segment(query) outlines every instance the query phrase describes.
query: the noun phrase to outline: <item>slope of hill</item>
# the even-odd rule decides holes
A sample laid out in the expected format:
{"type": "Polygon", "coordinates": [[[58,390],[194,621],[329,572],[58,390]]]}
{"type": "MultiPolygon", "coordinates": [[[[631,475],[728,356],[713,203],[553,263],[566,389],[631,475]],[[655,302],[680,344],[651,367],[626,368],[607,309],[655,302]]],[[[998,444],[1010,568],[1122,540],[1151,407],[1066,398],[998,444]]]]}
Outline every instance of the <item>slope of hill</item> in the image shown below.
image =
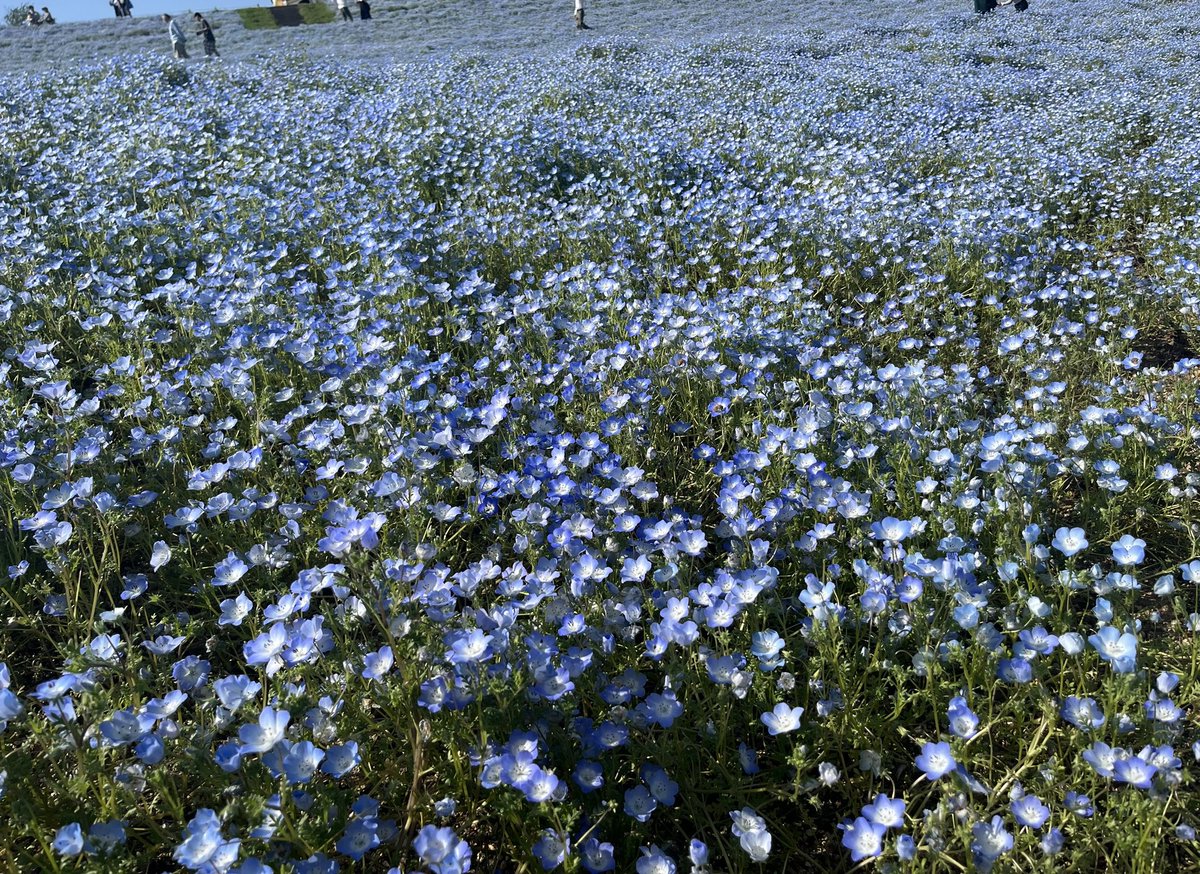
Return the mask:
{"type": "MultiPolygon", "coordinates": [[[[866,0],[818,0],[800,5],[782,0],[736,0],[679,4],[641,0],[603,0],[589,5],[588,20],[594,30],[581,34],[573,28],[570,0],[384,0],[373,7],[372,21],[260,31],[245,30],[235,11],[208,12],[224,59],[249,59],[268,51],[300,46],[311,54],[402,59],[453,52],[521,52],[573,45],[582,39],[619,36],[655,40],[694,39],[709,34],[757,33],[815,27],[824,30],[852,26],[859,22],[911,23],[970,13],[964,1],[932,0],[873,2],[866,0]]],[[[44,28],[11,27],[0,29],[0,71],[18,72],[102,60],[124,53],[170,54],[169,42],[159,18],[148,15],[131,19],[103,18],[92,22],[66,23],[44,28]]]]}

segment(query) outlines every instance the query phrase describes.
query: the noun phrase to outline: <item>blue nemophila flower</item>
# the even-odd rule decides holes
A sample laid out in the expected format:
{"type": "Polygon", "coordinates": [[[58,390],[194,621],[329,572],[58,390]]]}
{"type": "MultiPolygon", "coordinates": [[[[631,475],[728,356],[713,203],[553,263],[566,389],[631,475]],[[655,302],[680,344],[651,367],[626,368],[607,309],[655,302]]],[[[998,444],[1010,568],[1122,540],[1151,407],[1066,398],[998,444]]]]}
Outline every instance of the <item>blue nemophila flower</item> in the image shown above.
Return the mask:
{"type": "Polygon", "coordinates": [[[923,746],[920,754],[915,761],[916,766],[924,773],[925,778],[934,782],[954,770],[957,764],[949,743],[941,742],[926,742],[923,746]]]}
{"type": "Polygon", "coordinates": [[[604,776],[603,767],[597,762],[590,760],[580,760],[576,765],[572,775],[574,781],[585,794],[592,792],[601,787],[604,782],[604,776]]]}
{"type": "Polygon", "coordinates": [[[1066,840],[1064,835],[1058,828],[1050,827],[1039,841],[1039,847],[1045,856],[1052,856],[1057,854],[1064,849],[1066,840]]]}
{"type": "Polygon", "coordinates": [[[636,874],[676,874],[677,867],[673,859],[656,845],[640,848],[641,855],[635,865],[636,874]]]}
{"type": "Polygon", "coordinates": [[[1096,741],[1081,754],[1083,759],[1088,762],[1099,776],[1112,779],[1114,773],[1113,768],[1119,754],[1123,752],[1119,748],[1115,749],[1100,741],[1096,741]]]}
{"type": "Polygon", "coordinates": [[[767,728],[769,735],[775,736],[793,731],[800,727],[800,720],[805,708],[799,707],[793,707],[785,703],[781,702],[776,704],[772,711],[765,712],[760,716],[760,720],[767,728]]]}
{"type": "Polygon", "coordinates": [[[94,823],[89,829],[86,845],[89,852],[102,856],[110,855],[126,843],[126,822],[122,820],[110,820],[110,821],[94,823]]]}
{"type": "Polygon", "coordinates": [[[534,844],[531,851],[544,870],[549,871],[554,869],[563,864],[570,849],[570,841],[568,837],[553,830],[545,830],[534,844]]]}
{"type": "Polygon", "coordinates": [[[226,874],[237,860],[240,846],[240,839],[225,839],[222,833],[220,819],[214,811],[206,808],[198,811],[184,831],[184,840],[175,848],[173,856],[178,863],[189,870],[226,874]]]}
{"type": "Polygon", "coordinates": [[[286,625],[282,622],[275,622],[270,629],[243,645],[243,655],[248,665],[255,666],[263,666],[268,676],[273,676],[283,665],[282,653],[288,642],[288,634],[286,625]]]}
{"type": "Polygon", "coordinates": [[[652,795],[657,802],[669,807],[674,805],[680,786],[671,779],[665,769],[655,764],[645,764],[640,771],[640,775],[652,795]]]}
{"type": "Polygon", "coordinates": [[[380,681],[392,668],[394,661],[392,650],[390,646],[384,646],[380,650],[366,655],[364,659],[364,667],[361,673],[363,678],[373,681],[380,681]]]}
{"type": "Polygon", "coordinates": [[[1069,696],[1061,703],[1060,714],[1063,719],[1078,728],[1087,730],[1099,728],[1104,725],[1106,718],[1096,701],[1089,697],[1080,698],[1076,696],[1069,696]]]}
{"type": "Polygon", "coordinates": [[[1139,756],[1131,755],[1116,757],[1112,767],[1113,777],[1117,782],[1126,783],[1144,790],[1150,788],[1152,779],[1158,771],[1158,767],[1139,756]]]}
{"type": "Polygon", "coordinates": [[[1086,818],[1091,817],[1094,811],[1088,796],[1083,794],[1078,793],[1072,790],[1067,792],[1064,798],[1064,805],[1071,813],[1082,818],[1086,818]]]}
{"type": "Polygon", "coordinates": [[[1025,795],[1012,801],[1010,807],[1014,817],[1020,825],[1035,829],[1040,829],[1050,817],[1051,811],[1040,799],[1033,795],[1025,795]]]}
{"type": "Polygon", "coordinates": [[[1113,626],[1107,624],[1094,634],[1088,637],[1088,641],[1104,661],[1108,662],[1115,673],[1133,673],[1136,669],[1136,661],[1138,644],[1137,637],[1129,632],[1122,632],[1113,626]]]}
{"type": "Polygon", "coordinates": [[[187,639],[181,636],[160,635],[152,641],[143,641],[141,645],[154,655],[166,655],[175,650],[187,639]]]}
{"type": "Polygon", "coordinates": [[[370,851],[380,845],[381,841],[379,834],[379,823],[373,814],[351,819],[335,845],[336,851],[358,862],[370,851]]]}
{"type": "Polygon", "coordinates": [[[122,710],[113,714],[111,718],[100,724],[100,732],[111,745],[120,746],[136,742],[153,729],[155,722],[154,717],[148,714],[137,714],[129,710],[122,710]]]}
{"type": "Polygon", "coordinates": [[[222,705],[232,715],[246,702],[253,699],[256,694],[261,690],[261,685],[244,675],[235,675],[222,678],[213,683],[213,689],[222,705]]]}
{"type": "Polygon", "coordinates": [[[249,566],[235,553],[231,552],[226,558],[217,564],[214,570],[214,576],[211,582],[213,586],[221,587],[234,584],[248,572],[249,566]]]}
{"type": "Polygon", "coordinates": [[[731,828],[733,835],[738,838],[741,848],[748,854],[752,861],[759,862],[765,861],[770,852],[773,841],[765,820],[749,807],[729,813],[733,822],[731,828]]]}
{"type": "Polygon", "coordinates": [[[469,870],[471,866],[472,851],[466,842],[458,838],[457,834],[450,828],[427,825],[421,829],[413,843],[413,848],[424,865],[428,866],[432,874],[460,874],[469,870]]]}
{"type": "Polygon", "coordinates": [[[283,758],[282,766],[284,775],[290,784],[303,784],[309,782],[316,774],[325,756],[325,752],[308,741],[303,741],[290,746],[283,758]]]}
{"type": "Polygon", "coordinates": [[[157,572],[170,561],[172,554],[171,549],[165,541],[159,540],[154,543],[151,554],[150,561],[150,566],[152,570],[157,572]]]}
{"type": "Polygon", "coordinates": [[[1135,566],[1141,564],[1145,557],[1145,550],[1146,544],[1144,540],[1126,534],[1112,544],[1111,549],[1114,562],[1123,567],[1135,566]]]}
{"type": "Polygon", "coordinates": [[[273,749],[284,737],[287,725],[290,720],[290,713],[286,710],[273,708],[269,706],[263,708],[257,722],[240,727],[238,735],[241,742],[241,753],[265,753],[273,749]]]}
{"type": "Polygon", "coordinates": [[[356,767],[361,761],[358,745],[355,741],[349,741],[343,744],[330,747],[326,752],[320,766],[321,771],[336,779],[340,779],[356,767]]]}
{"type": "Polygon", "coordinates": [[[589,837],[579,845],[578,850],[581,864],[589,874],[602,874],[606,872],[616,870],[614,847],[611,843],[603,842],[594,837],[589,837]]]}
{"type": "Polygon", "coordinates": [[[863,807],[861,815],[871,822],[887,830],[902,827],[904,819],[905,803],[903,799],[892,799],[880,792],[871,803],[863,807]]]}
{"type": "Polygon", "coordinates": [[[1067,557],[1071,557],[1086,549],[1089,544],[1084,529],[1062,527],[1057,530],[1051,545],[1067,557]]]}
{"type": "Polygon", "coordinates": [[[638,707],[638,711],[644,714],[648,721],[665,729],[670,728],[682,714],[684,710],[683,705],[677,700],[676,693],[671,689],[667,689],[662,693],[651,693],[638,707]]]}
{"type": "Polygon", "coordinates": [[[148,579],[145,574],[131,574],[123,578],[123,587],[120,597],[121,600],[126,601],[134,600],[144,594],[148,590],[149,584],[148,579]]]}
{"type": "Polygon", "coordinates": [[[975,824],[972,828],[972,839],[971,848],[979,863],[988,866],[1013,848],[1013,835],[1005,829],[1002,818],[994,815],[990,822],[982,822],[975,824]]]}
{"type": "Polygon", "coordinates": [[[1032,664],[1027,658],[1018,657],[1009,659],[1000,659],[997,665],[997,677],[1006,683],[1025,684],[1031,682],[1033,678],[1032,664]]]}
{"type": "Polygon", "coordinates": [[[852,862],[857,862],[880,855],[883,851],[883,837],[886,831],[886,827],[859,815],[853,822],[846,823],[839,827],[843,829],[842,845],[850,851],[852,862]]]}
{"type": "Polygon", "coordinates": [[[658,802],[645,786],[640,784],[626,791],[624,797],[624,811],[626,815],[640,822],[647,822],[657,808],[658,802]]]}
{"type": "Polygon", "coordinates": [[[481,629],[473,629],[467,632],[456,632],[448,634],[447,639],[450,648],[445,652],[445,657],[448,662],[458,665],[472,664],[490,657],[491,653],[490,647],[494,636],[486,634],[481,629]]]}
{"type": "Polygon", "coordinates": [[[950,702],[947,713],[950,730],[955,736],[964,739],[969,739],[975,735],[978,729],[979,718],[968,706],[965,698],[956,695],[950,702]]]}
{"type": "Polygon", "coordinates": [[[244,593],[239,593],[236,598],[220,601],[221,615],[218,621],[218,626],[240,626],[246,617],[250,615],[253,610],[254,605],[244,593]]]}
{"type": "Polygon", "coordinates": [[[84,839],[82,829],[79,823],[71,823],[58,829],[52,844],[54,851],[61,856],[69,858],[80,855],[84,849],[84,839]]]}
{"type": "Polygon", "coordinates": [[[196,656],[188,656],[173,664],[171,673],[181,691],[190,692],[206,684],[210,673],[211,663],[196,656]]]}

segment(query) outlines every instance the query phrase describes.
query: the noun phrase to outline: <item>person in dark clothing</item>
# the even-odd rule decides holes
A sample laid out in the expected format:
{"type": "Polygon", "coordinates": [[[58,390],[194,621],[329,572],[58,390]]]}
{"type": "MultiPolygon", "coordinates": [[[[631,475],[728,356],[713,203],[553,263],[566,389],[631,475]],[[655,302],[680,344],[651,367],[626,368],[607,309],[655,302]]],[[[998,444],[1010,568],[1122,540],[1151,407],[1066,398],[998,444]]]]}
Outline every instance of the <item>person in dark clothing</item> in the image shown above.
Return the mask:
{"type": "Polygon", "coordinates": [[[56,24],[55,20],[47,7],[42,7],[42,11],[41,24],[56,24]]]}
{"type": "Polygon", "coordinates": [[[115,16],[118,18],[125,17],[124,8],[123,3],[119,0],[109,0],[109,5],[113,8],[115,16]]]}
{"type": "Polygon", "coordinates": [[[360,20],[370,20],[371,18],[370,3],[366,0],[357,0],[358,4],[360,20]]]}
{"type": "Polygon", "coordinates": [[[975,12],[979,14],[989,14],[993,12],[997,4],[997,0],[974,0],[974,4],[975,12]]]}
{"type": "Polygon", "coordinates": [[[1027,10],[1029,6],[1028,0],[1016,0],[1014,7],[1017,12],[1022,12],[1027,10]]]}
{"type": "Polygon", "coordinates": [[[194,14],[194,19],[196,26],[196,34],[202,38],[204,54],[207,57],[219,56],[216,46],[214,33],[209,22],[198,12],[194,14]]]}
{"type": "Polygon", "coordinates": [[[577,30],[583,30],[592,29],[585,22],[585,13],[583,0],[574,0],[574,11],[575,25],[577,30]]]}

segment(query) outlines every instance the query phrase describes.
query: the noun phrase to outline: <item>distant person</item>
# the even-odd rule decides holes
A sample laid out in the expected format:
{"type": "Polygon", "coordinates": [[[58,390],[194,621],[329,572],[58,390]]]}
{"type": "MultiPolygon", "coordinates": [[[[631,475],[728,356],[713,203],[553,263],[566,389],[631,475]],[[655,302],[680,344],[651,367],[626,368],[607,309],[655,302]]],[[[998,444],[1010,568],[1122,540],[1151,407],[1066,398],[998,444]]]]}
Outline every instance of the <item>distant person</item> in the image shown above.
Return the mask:
{"type": "Polygon", "coordinates": [[[998,4],[997,0],[974,0],[974,4],[975,12],[979,14],[988,14],[992,13],[998,4]]]}
{"type": "Polygon", "coordinates": [[[40,18],[33,5],[28,6],[24,23],[28,26],[36,26],[42,23],[40,18]]]}
{"type": "Polygon", "coordinates": [[[359,14],[360,20],[370,20],[371,18],[370,3],[366,0],[357,0],[357,4],[359,9],[359,14]]]}
{"type": "Polygon", "coordinates": [[[353,16],[349,8],[349,4],[350,0],[337,0],[337,7],[339,10],[344,21],[351,22],[354,20],[353,16]]]}
{"type": "Polygon", "coordinates": [[[574,0],[574,12],[575,26],[577,30],[592,29],[585,22],[584,18],[585,14],[583,0],[574,0]]]}
{"type": "Polygon", "coordinates": [[[1017,12],[1021,12],[1025,11],[1029,8],[1029,4],[1028,0],[1016,0],[1014,7],[1017,12]]]}
{"type": "Polygon", "coordinates": [[[210,24],[202,15],[198,12],[194,14],[197,35],[201,37],[203,42],[203,48],[205,57],[210,57],[219,56],[216,47],[215,36],[210,24]]]}
{"type": "Polygon", "coordinates": [[[173,52],[176,59],[187,59],[189,56],[186,50],[186,38],[182,29],[178,23],[168,14],[162,14],[162,20],[168,24],[168,33],[171,39],[173,52]]]}
{"type": "Polygon", "coordinates": [[[42,9],[41,24],[55,24],[56,21],[49,11],[48,7],[43,6],[42,9]]]}
{"type": "Polygon", "coordinates": [[[132,17],[132,11],[133,5],[132,0],[117,0],[121,3],[125,17],[132,17]]]}

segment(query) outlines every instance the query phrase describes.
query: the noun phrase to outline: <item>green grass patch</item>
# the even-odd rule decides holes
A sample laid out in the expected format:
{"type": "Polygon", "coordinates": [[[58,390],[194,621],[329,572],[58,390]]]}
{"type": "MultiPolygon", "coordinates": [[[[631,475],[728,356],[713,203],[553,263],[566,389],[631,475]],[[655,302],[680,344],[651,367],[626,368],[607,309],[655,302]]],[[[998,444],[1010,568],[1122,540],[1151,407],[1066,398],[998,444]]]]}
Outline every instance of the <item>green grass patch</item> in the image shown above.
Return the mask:
{"type": "Polygon", "coordinates": [[[313,3],[299,4],[299,9],[301,17],[305,24],[325,24],[332,23],[335,19],[335,13],[332,7],[326,3],[318,2],[313,3]]]}
{"type": "Polygon", "coordinates": [[[271,8],[241,8],[236,11],[244,27],[249,30],[264,29],[275,29],[279,26],[271,14],[271,8]]]}
{"type": "MultiPolygon", "coordinates": [[[[249,30],[278,28],[282,25],[275,13],[275,7],[240,8],[236,11],[244,27],[249,30]]],[[[333,22],[336,14],[328,4],[319,2],[301,4],[288,8],[297,10],[302,24],[325,24],[333,22]]]]}

